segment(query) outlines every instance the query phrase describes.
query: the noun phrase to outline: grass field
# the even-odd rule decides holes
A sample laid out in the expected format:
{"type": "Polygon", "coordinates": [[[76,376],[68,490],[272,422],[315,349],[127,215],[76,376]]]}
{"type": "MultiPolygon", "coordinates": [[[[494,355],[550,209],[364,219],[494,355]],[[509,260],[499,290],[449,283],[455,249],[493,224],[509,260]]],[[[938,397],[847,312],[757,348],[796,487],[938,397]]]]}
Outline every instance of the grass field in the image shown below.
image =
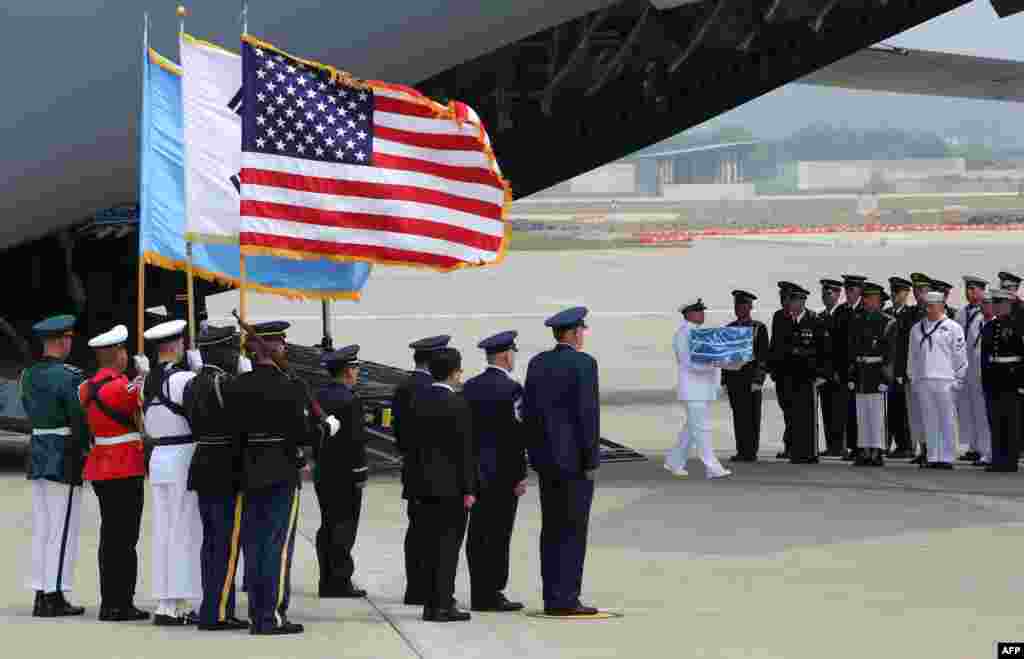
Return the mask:
{"type": "Polygon", "coordinates": [[[524,232],[513,231],[508,249],[516,251],[544,251],[599,250],[645,247],[651,246],[632,239],[610,240],[594,240],[563,238],[553,238],[541,235],[524,232]]]}
{"type": "Polygon", "coordinates": [[[948,197],[937,196],[931,197],[882,197],[879,201],[879,207],[886,210],[911,209],[934,209],[940,212],[944,207],[953,206],[963,206],[971,210],[979,211],[988,210],[1007,210],[1024,208],[1024,197],[1015,196],[970,196],[948,197]]]}

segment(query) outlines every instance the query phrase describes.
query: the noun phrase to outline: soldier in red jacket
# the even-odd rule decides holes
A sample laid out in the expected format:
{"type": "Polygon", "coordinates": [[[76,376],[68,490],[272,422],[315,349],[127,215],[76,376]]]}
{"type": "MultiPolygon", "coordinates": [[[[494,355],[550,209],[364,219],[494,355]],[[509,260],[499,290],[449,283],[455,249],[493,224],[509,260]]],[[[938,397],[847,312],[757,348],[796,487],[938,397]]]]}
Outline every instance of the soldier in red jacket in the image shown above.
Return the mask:
{"type": "Polygon", "coordinates": [[[95,349],[99,369],[93,377],[80,385],[79,394],[93,437],[93,444],[85,463],[84,480],[91,481],[99,502],[101,521],[98,558],[99,562],[101,605],[99,619],[105,621],[132,621],[148,619],[149,613],[135,608],[133,601],[137,579],[137,552],[144,498],[145,461],[143,444],[137,420],[141,404],[139,395],[140,379],[130,382],[124,373],[128,365],[127,342],[128,332],[123,324],[90,340],[88,345],[95,349]]]}

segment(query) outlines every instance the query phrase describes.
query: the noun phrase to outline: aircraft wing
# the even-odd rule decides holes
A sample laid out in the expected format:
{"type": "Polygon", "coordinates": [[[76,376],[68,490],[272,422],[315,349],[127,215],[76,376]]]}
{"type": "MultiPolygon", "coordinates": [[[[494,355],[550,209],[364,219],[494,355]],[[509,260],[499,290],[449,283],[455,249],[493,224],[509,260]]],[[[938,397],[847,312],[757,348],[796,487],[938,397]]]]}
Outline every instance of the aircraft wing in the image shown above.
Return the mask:
{"type": "Polygon", "coordinates": [[[949,53],[913,49],[872,47],[865,49],[796,81],[803,84],[872,91],[1016,102],[1024,102],[1024,62],[979,57],[949,53]]]}

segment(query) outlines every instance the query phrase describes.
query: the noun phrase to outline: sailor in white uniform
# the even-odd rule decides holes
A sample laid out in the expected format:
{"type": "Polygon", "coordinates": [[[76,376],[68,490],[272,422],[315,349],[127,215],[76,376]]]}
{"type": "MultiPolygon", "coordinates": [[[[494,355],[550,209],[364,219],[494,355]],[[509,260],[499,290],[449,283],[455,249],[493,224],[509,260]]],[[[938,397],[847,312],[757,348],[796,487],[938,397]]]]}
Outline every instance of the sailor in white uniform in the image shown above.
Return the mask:
{"type": "Polygon", "coordinates": [[[957,409],[961,445],[966,443],[969,447],[968,459],[974,460],[976,465],[987,465],[991,463],[991,436],[981,376],[981,332],[984,321],[982,306],[988,282],[976,276],[964,276],[964,283],[968,304],[956,313],[956,321],[963,328],[967,355],[968,366],[965,387],[957,394],[957,409]]]}
{"type": "Polygon", "coordinates": [[[158,607],[153,620],[156,625],[186,625],[198,623],[198,617],[194,609],[202,597],[201,566],[202,525],[197,494],[187,489],[188,472],[196,447],[182,406],[184,387],[203,366],[198,350],[188,350],[188,364],[191,371],[179,367],[184,351],[185,320],[177,320],[160,324],[145,332],[144,337],[157,345],[159,353],[157,366],[148,374],[142,391],[145,429],[154,446],[149,465],[149,478],[152,486],[153,512],[152,588],[158,607]]]}
{"type": "Polygon", "coordinates": [[[960,325],[946,316],[944,294],[930,291],[926,296],[927,316],[913,325],[909,339],[908,375],[912,383],[913,394],[917,397],[927,445],[927,464],[928,468],[953,469],[955,439],[955,396],[965,387],[968,365],[964,333],[960,325]]]}
{"type": "Polygon", "coordinates": [[[681,307],[684,320],[675,335],[673,343],[678,369],[678,399],[683,405],[682,426],[678,434],[678,442],[670,451],[664,464],[665,469],[679,477],[689,476],[686,467],[690,447],[694,446],[706,469],[707,478],[718,478],[731,475],[731,471],[724,468],[714,453],[711,434],[710,402],[717,399],[721,376],[721,368],[714,366],[692,363],[690,356],[689,337],[691,331],[704,323],[705,307],[701,299],[681,307]]]}

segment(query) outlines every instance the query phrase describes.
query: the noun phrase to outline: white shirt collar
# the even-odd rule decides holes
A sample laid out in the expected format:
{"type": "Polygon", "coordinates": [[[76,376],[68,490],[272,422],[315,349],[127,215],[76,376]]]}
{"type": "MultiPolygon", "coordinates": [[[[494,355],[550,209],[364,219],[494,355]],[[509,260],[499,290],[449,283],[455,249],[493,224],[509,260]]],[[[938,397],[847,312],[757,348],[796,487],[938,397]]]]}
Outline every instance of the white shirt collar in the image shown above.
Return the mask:
{"type": "Polygon", "coordinates": [[[555,345],[562,345],[570,348],[574,350],[576,350],[575,346],[572,345],[566,342],[559,342],[555,345]]]}
{"type": "Polygon", "coordinates": [[[446,383],[440,382],[435,382],[430,386],[444,388],[448,390],[453,393],[455,393],[455,391],[451,386],[446,383]]]}
{"type": "Polygon", "coordinates": [[[414,373],[415,372],[423,373],[427,375],[431,375],[429,371],[426,369],[418,367],[414,369],[414,373]]]}

